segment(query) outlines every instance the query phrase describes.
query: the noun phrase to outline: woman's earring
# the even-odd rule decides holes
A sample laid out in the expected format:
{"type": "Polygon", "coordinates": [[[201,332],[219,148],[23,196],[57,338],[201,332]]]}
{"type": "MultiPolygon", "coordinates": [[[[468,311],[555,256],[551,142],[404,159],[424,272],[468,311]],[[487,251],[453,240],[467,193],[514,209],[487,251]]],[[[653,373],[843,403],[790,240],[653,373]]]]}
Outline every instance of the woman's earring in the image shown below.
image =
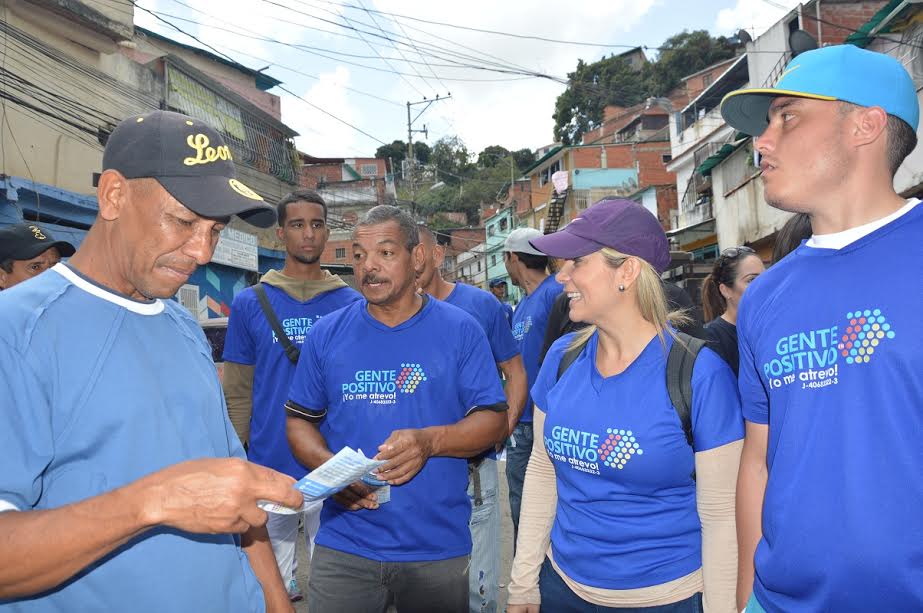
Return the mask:
{"type": "Polygon", "coordinates": [[[618,289],[620,292],[624,292],[625,290],[625,286],[622,284],[621,283],[618,287],[618,289]]]}

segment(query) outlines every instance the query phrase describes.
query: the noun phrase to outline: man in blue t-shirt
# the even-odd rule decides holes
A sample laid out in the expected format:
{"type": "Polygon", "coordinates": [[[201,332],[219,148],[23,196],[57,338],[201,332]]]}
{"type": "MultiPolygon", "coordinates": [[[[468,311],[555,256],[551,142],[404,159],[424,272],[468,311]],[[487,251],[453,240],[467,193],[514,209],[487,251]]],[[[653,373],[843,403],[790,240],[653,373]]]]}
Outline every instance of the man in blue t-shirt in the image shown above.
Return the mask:
{"type": "Polygon", "coordinates": [[[458,308],[416,293],[415,277],[423,269],[423,252],[416,225],[407,213],[395,207],[382,205],[369,210],[355,227],[353,247],[354,269],[364,299],[319,320],[309,332],[286,405],[288,438],[296,459],[314,469],[347,445],[387,462],[376,471],[376,479],[387,483],[387,498],[379,502],[379,494],[360,480],[324,503],[309,584],[308,608],[313,611],[383,611],[392,598],[401,612],[442,611],[460,613],[468,610],[468,567],[471,542],[468,526],[471,509],[466,493],[468,459],[502,440],[506,432],[506,403],[486,336],[475,320],[458,308]]]}
{"type": "Polygon", "coordinates": [[[272,225],[276,213],[239,180],[221,135],[203,122],[177,113],[156,111],[123,120],[108,137],[97,192],[99,216],[71,260],[0,293],[0,467],[0,612],[113,611],[232,611],[237,612],[292,611],[268,543],[260,499],[296,507],[304,502],[291,477],[248,462],[228,420],[211,352],[199,324],[172,298],[196,268],[210,261],[221,231],[235,214],[261,227],[272,225]]]}
{"type": "MultiPolygon", "coordinates": [[[[476,320],[487,335],[494,361],[506,380],[505,391],[508,407],[507,436],[511,434],[524,405],[527,394],[526,377],[518,347],[500,303],[488,293],[474,286],[444,281],[440,272],[445,253],[444,247],[438,244],[434,232],[425,226],[419,227],[425,257],[423,270],[417,282],[424,292],[437,299],[460,308],[476,320]]],[[[486,613],[495,613],[498,608],[500,571],[501,515],[499,504],[499,481],[495,449],[491,449],[469,460],[469,476],[468,495],[473,508],[469,525],[472,542],[471,565],[469,575],[469,592],[470,610],[486,613]]]]}
{"type": "MultiPolygon", "coordinates": [[[[527,376],[529,390],[534,385],[541,367],[541,353],[549,314],[555,300],[563,288],[548,271],[548,257],[534,248],[528,241],[543,235],[538,230],[531,228],[520,228],[512,232],[507,238],[504,245],[504,261],[512,282],[526,293],[513,314],[513,335],[519,345],[527,376]]],[[[510,505],[514,531],[514,545],[518,527],[523,485],[533,441],[532,418],[532,399],[528,396],[523,412],[510,438],[510,445],[507,450],[506,471],[509,488],[510,505]]]]}
{"type": "Polygon", "coordinates": [[[489,282],[489,287],[490,291],[500,303],[509,325],[512,326],[513,309],[511,305],[506,301],[508,288],[506,280],[500,279],[494,279],[489,282]]]}
{"type": "MultiPolygon", "coordinates": [[[[223,386],[231,420],[242,443],[247,444],[248,459],[299,479],[308,471],[293,457],[286,438],[284,406],[296,365],[288,356],[284,344],[278,339],[254,289],[249,287],[234,297],[223,352],[225,363],[223,386]]],[[[326,202],[314,190],[298,190],[285,196],[276,206],[279,227],[276,232],[286,249],[285,267],[280,271],[270,270],[260,279],[273,314],[292,346],[300,348],[308,331],[319,318],[362,298],[339,277],[321,269],[320,262],[329,234],[326,202]]],[[[303,514],[270,514],[267,528],[278,566],[292,600],[301,600],[295,575],[297,569],[296,546],[300,518],[303,522],[309,563],[319,522],[321,503],[308,504],[303,514]]]]}
{"type": "Polygon", "coordinates": [[[919,113],[916,86],[901,64],[891,57],[843,44],[806,52],[793,59],[774,89],[732,91],[722,104],[722,114],[733,128],[756,136],[766,200],[773,207],[810,215],[814,235],[752,284],[743,299],[738,318],[740,361],[739,381],[746,431],[738,488],[737,512],[740,555],[738,604],[751,612],[852,611],[923,611],[923,549],[919,513],[923,503],[923,445],[923,317],[920,272],[923,268],[923,206],[898,196],[893,187],[895,172],[916,144],[919,113]]]}

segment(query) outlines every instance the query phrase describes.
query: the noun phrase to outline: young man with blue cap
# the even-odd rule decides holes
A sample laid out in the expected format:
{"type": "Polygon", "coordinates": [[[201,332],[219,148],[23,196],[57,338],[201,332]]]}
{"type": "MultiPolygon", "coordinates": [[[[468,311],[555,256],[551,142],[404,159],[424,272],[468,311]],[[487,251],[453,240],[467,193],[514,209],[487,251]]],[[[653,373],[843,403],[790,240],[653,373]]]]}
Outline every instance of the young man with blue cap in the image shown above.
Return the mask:
{"type": "Polygon", "coordinates": [[[743,299],[739,314],[740,388],[746,431],[737,495],[739,551],[738,605],[752,612],[847,611],[923,611],[923,540],[919,531],[923,489],[918,473],[923,459],[923,347],[923,298],[918,275],[923,268],[923,207],[900,197],[893,188],[894,173],[916,144],[919,110],[915,85],[900,63],[887,56],[844,44],[807,52],[792,60],[775,88],[734,91],[723,100],[722,113],[730,126],[756,137],[766,201],[774,207],[811,216],[813,236],[754,282],[743,299]]]}
{"type": "Polygon", "coordinates": [[[297,508],[304,502],[291,477],[248,462],[229,421],[211,351],[197,321],[172,298],[197,267],[210,261],[222,229],[234,214],[264,227],[274,223],[275,213],[262,198],[237,180],[232,154],[217,131],[198,120],[172,112],[157,111],[124,119],[109,136],[98,181],[98,216],[74,256],[45,273],[0,294],[0,423],[0,598],[0,612],[123,611],[143,612],[190,611],[292,611],[264,527],[268,515],[257,505],[262,499],[297,508]]]}

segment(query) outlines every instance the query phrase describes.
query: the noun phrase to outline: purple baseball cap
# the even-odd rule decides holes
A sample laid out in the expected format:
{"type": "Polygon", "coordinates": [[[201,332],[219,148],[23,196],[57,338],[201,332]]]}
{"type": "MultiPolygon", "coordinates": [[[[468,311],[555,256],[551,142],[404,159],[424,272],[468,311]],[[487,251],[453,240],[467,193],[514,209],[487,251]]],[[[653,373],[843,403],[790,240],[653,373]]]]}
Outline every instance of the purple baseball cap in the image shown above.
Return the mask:
{"type": "Polygon", "coordinates": [[[605,199],[594,204],[558,232],[529,240],[532,246],[547,255],[555,258],[572,259],[588,255],[607,247],[622,253],[638,257],[648,262],[657,272],[662,272],[668,268],[671,259],[668,240],[661,225],[653,214],[636,202],[624,199],[605,199]]]}

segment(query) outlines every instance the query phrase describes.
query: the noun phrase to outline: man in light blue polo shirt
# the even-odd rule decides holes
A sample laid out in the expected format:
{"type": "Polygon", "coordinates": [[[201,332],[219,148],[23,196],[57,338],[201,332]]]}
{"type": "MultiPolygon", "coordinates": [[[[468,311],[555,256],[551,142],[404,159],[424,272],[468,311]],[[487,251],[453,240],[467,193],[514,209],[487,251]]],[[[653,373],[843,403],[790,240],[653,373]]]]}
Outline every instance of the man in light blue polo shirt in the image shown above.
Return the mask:
{"type": "Polygon", "coordinates": [[[175,113],[158,111],[125,119],[109,137],[98,184],[99,215],[71,260],[0,294],[0,497],[0,612],[128,611],[158,613],[169,611],[292,611],[263,526],[268,518],[257,502],[265,499],[296,508],[304,502],[291,477],[245,461],[242,448],[228,420],[210,348],[197,322],[172,299],[194,270],[210,260],[220,232],[233,213],[263,227],[273,224],[274,211],[235,177],[234,165],[219,133],[196,119],[175,113]]]}

